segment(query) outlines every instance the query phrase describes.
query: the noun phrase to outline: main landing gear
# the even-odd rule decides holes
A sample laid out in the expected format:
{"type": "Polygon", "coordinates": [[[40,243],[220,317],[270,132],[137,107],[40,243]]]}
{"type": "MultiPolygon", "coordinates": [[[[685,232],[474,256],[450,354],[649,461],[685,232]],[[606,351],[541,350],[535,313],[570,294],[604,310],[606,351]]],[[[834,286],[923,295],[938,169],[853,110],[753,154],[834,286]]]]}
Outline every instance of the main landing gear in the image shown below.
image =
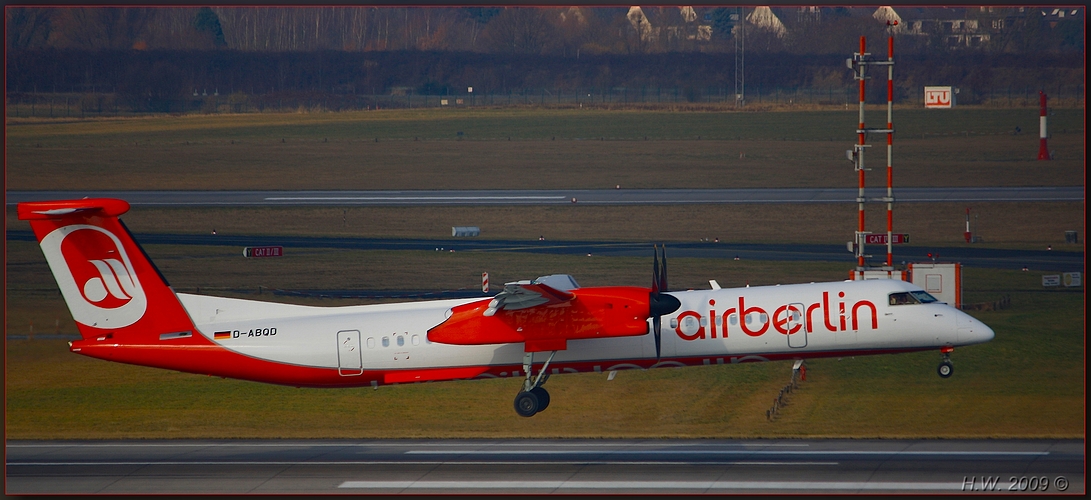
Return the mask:
{"type": "Polygon", "coordinates": [[[953,373],[953,365],[950,359],[950,354],[953,350],[953,346],[946,346],[941,349],[941,361],[937,369],[939,376],[943,378],[949,378],[953,373]]]}
{"type": "Polygon", "coordinates": [[[514,407],[519,416],[530,417],[547,408],[551,399],[548,393],[542,386],[548,380],[549,374],[547,370],[549,365],[557,351],[552,351],[549,357],[540,369],[537,377],[532,377],[533,352],[526,352],[524,356],[523,370],[526,375],[521,391],[516,396],[514,400],[514,407]]]}

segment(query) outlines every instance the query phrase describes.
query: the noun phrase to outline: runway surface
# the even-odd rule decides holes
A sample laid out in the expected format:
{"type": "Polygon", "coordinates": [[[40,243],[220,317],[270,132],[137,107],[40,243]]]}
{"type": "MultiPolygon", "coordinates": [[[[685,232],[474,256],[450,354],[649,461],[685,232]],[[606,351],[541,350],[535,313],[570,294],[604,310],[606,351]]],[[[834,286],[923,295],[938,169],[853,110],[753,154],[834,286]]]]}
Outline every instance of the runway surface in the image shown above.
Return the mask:
{"type": "MultiPolygon", "coordinates": [[[[286,255],[294,248],[336,248],[366,250],[408,250],[474,252],[521,252],[578,255],[651,257],[651,242],[490,240],[477,238],[421,239],[390,239],[335,237],[257,236],[219,234],[183,235],[173,234],[139,233],[134,236],[142,244],[234,246],[240,251],[245,246],[284,246],[286,255]]],[[[983,268],[1018,269],[1025,267],[1030,271],[1083,272],[1084,253],[1055,250],[1015,250],[982,248],[969,245],[962,247],[934,247],[898,245],[895,250],[898,262],[926,262],[930,253],[942,262],[960,262],[964,265],[983,268]]],[[[667,253],[672,257],[791,261],[828,261],[852,263],[854,258],[844,245],[731,243],[693,242],[689,243],[671,243],[667,253]]],[[[6,238],[11,241],[37,241],[29,229],[7,230],[6,238]]],[[[877,259],[885,259],[884,247],[876,246],[877,259]]]]}
{"type": "Polygon", "coordinates": [[[1029,492],[1080,494],[1084,492],[1084,440],[555,440],[283,440],[55,441],[7,441],[7,494],[292,493],[388,494],[393,493],[900,493],[1029,492]]]}
{"type": "MultiPolygon", "coordinates": [[[[107,197],[124,199],[135,206],[430,206],[455,205],[551,205],[572,203],[608,205],[707,204],[734,203],[855,203],[858,189],[808,188],[770,189],[638,189],[542,190],[429,190],[395,191],[7,191],[7,204],[43,200],[107,197]]],[[[1082,201],[1085,195],[1083,186],[1069,187],[987,187],[899,188],[894,191],[895,202],[947,202],[1082,201]]],[[[865,197],[874,201],[886,195],[885,188],[870,188],[865,191],[865,197]]]]}

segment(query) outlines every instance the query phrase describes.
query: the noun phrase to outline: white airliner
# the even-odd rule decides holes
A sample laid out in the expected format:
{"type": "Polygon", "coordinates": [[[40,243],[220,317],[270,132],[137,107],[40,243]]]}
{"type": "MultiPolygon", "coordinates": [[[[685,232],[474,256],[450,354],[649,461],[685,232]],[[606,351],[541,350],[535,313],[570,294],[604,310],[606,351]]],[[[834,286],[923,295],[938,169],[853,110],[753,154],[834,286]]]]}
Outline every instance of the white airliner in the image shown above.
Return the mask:
{"type": "Polygon", "coordinates": [[[665,255],[655,249],[652,287],[579,287],[568,274],[510,283],[495,297],[336,307],[290,305],[174,292],[120,220],[130,204],[113,198],[18,203],[18,217],[30,223],[83,339],[69,343],[73,352],[107,360],[203,374],[294,386],[347,387],[463,379],[509,377],[523,379],[514,403],[517,414],[529,417],[547,408],[550,396],[542,386],[551,374],[897,353],[935,349],[941,351],[940,375],[947,378],[953,372],[949,354],[954,347],[990,341],[995,335],[989,327],[905,281],[885,279],[723,289],[710,280],[711,289],[667,292],[665,255]]]}

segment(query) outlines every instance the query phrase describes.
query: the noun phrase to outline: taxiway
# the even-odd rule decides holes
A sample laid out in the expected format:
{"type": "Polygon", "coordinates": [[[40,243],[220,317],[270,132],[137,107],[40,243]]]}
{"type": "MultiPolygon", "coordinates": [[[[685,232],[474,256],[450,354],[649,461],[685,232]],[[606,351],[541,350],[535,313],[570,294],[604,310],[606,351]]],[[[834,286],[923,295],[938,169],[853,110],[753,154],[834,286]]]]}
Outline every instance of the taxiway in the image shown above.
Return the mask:
{"type": "MultiPolygon", "coordinates": [[[[847,188],[683,189],[620,189],[519,190],[289,191],[7,191],[7,204],[29,201],[104,197],[124,199],[134,206],[429,206],[455,205],[552,205],[573,203],[611,205],[718,204],[727,203],[855,203],[859,190],[847,188]]],[[[896,202],[981,202],[1084,201],[1084,186],[1057,187],[914,187],[898,188],[895,192],[896,202]]],[[[877,199],[886,195],[885,188],[870,188],[864,191],[867,198],[877,199]]]]}
{"type": "Polygon", "coordinates": [[[312,493],[629,493],[902,493],[1029,492],[1082,494],[1084,490],[1084,441],[1076,440],[568,440],[311,440],[28,441],[7,441],[7,494],[312,493]]]}

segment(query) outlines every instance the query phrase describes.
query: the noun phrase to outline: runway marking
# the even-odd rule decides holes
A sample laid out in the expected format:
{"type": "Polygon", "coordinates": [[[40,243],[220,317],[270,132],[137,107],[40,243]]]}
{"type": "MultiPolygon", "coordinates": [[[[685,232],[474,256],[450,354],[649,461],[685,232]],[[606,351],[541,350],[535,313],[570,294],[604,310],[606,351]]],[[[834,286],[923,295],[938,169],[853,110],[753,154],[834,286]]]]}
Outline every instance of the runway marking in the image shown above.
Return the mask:
{"type": "Polygon", "coordinates": [[[1084,197],[1060,197],[1038,198],[1027,197],[1023,198],[1004,198],[988,197],[972,198],[968,197],[962,198],[953,198],[946,197],[942,198],[915,198],[897,199],[898,202],[930,202],[934,203],[943,202],[974,202],[978,201],[983,202],[1003,202],[1007,201],[1030,202],[1039,201],[1044,202],[1067,201],[1084,201],[1084,197]]]}
{"type": "Polygon", "coordinates": [[[480,450],[455,451],[451,450],[408,450],[405,454],[434,454],[438,455],[467,454],[489,455],[518,453],[524,455],[581,454],[656,454],[660,455],[671,454],[711,454],[715,453],[728,454],[769,455],[848,455],[871,456],[907,455],[916,456],[1048,456],[1050,452],[986,451],[889,451],[839,450],[819,451],[814,450],[782,451],[770,450],[734,451],[671,450],[620,450],[612,451],[560,450],[520,450],[516,451],[480,450]]]}
{"type": "Polygon", "coordinates": [[[494,461],[393,461],[386,460],[362,461],[344,460],[346,461],[90,461],[68,462],[8,462],[7,466],[113,466],[190,465],[365,465],[548,465],[724,465],[776,466],[780,465],[801,466],[838,466],[840,462],[825,462],[811,461],[789,462],[751,461],[706,461],[696,462],[674,461],[592,461],[585,460],[573,461],[514,461],[510,460],[494,461]]]}
{"type": "Polygon", "coordinates": [[[956,482],[848,482],[831,481],[827,482],[777,481],[763,482],[753,481],[541,481],[483,481],[467,480],[463,481],[344,481],[338,488],[381,489],[594,489],[626,490],[637,489],[694,490],[754,490],[910,490],[917,491],[940,490],[960,490],[963,484],[956,482]]]}
{"type": "Polygon", "coordinates": [[[370,196],[348,197],[267,197],[263,199],[266,201],[417,201],[440,200],[565,200],[570,198],[566,196],[370,196]]]}

